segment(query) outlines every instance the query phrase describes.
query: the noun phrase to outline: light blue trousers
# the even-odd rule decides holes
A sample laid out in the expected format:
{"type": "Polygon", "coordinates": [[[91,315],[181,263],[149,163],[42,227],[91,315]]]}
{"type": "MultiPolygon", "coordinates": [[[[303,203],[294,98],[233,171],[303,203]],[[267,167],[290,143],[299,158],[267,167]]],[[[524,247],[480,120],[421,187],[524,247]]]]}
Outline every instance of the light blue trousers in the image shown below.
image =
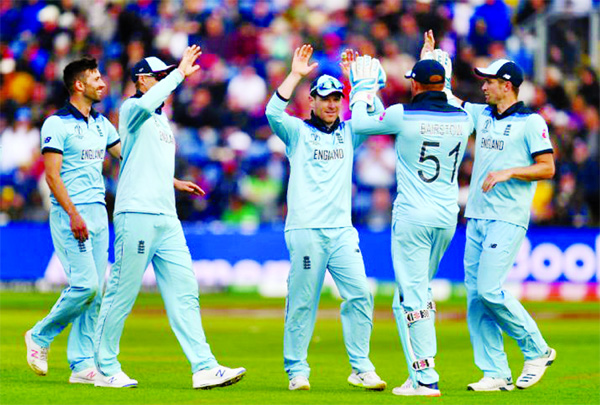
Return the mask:
{"type": "Polygon", "coordinates": [[[121,371],[121,366],[117,359],[119,352],[119,344],[125,321],[131,310],[141,287],[143,275],[148,265],[152,262],[156,277],[156,281],[164,302],[171,327],[192,367],[192,372],[213,367],[218,365],[207,343],[201,322],[198,294],[198,285],[193,271],[191,258],[180,222],[176,217],[137,213],[120,213],[115,216],[115,262],[112,267],[100,313],[94,340],[96,352],[95,357],[97,368],[104,375],[111,376],[121,371]]]}
{"type": "Polygon", "coordinates": [[[437,272],[439,264],[454,235],[455,227],[440,228],[416,225],[399,219],[394,219],[392,227],[392,256],[397,288],[393,303],[393,309],[410,376],[414,384],[418,381],[425,384],[431,384],[439,381],[439,376],[434,367],[416,371],[412,366],[415,361],[435,357],[437,351],[435,327],[435,311],[429,311],[430,318],[417,320],[409,324],[407,320],[407,313],[428,309],[428,303],[432,301],[430,282],[437,272]]]}
{"type": "Polygon", "coordinates": [[[502,287],[513,264],[526,233],[526,228],[502,221],[478,219],[469,219],[467,227],[464,263],[468,305],[467,319],[476,365],[484,372],[484,376],[505,378],[512,377],[503,345],[502,330],[516,340],[526,360],[535,359],[545,354],[548,348],[535,322],[521,304],[502,287]]]}
{"type": "Polygon", "coordinates": [[[358,372],[372,371],[376,369],[369,359],[369,345],[372,328],[373,298],[368,285],[363,259],[359,247],[358,232],[352,226],[342,228],[301,229],[285,231],[285,239],[290,255],[291,267],[288,281],[284,333],[284,367],[290,379],[296,376],[310,377],[310,370],[307,360],[307,351],[314,329],[318,304],[323,284],[326,268],[330,272],[344,301],[341,305],[341,317],[344,341],[352,369],[358,372]]]}
{"type": "Polygon", "coordinates": [[[75,239],[72,233],[68,214],[59,205],[53,205],[50,212],[50,228],[55,251],[66,273],[69,284],[63,291],[48,315],[34,326],[31,339],[42,347],[48,347],[54,339],[69,323],[73,324],[68,338],[67,356],[71,369],[76,372],[94,366],[93,336],[101,300],[104,278],[108,263],[108,252],[109,234],[106,207],[100,203],[76,205],[77,209],[88,227],[89,237],[83,244],[75,239]]]}

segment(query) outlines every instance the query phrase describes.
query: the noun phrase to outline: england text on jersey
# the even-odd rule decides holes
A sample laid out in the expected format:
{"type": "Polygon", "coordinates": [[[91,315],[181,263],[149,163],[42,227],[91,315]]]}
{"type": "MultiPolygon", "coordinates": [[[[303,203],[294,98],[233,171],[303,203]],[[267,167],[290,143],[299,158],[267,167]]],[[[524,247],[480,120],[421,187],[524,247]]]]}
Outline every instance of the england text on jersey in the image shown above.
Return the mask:
{"type": "Polygon", "coordinates": [[[343,159],[344,157],[344,153],[343,149],[325,150],[314,149],[313,159],[316,160],[326,160],[326,161],[330,160],[343,159]]]}
{"type": "Polygon", "coordinates": [[[489,138],[482,138],[481,143],[481,147],[483,148],[495,150],[503,150],[504,148],[504,141],[502,140],[497,140],[489,138]]]}
{"type": "Polygon", "coordinates": [[[105,149],[85,149],[81,151],[81,160],[103,160],[105,155],[105,149]]]}

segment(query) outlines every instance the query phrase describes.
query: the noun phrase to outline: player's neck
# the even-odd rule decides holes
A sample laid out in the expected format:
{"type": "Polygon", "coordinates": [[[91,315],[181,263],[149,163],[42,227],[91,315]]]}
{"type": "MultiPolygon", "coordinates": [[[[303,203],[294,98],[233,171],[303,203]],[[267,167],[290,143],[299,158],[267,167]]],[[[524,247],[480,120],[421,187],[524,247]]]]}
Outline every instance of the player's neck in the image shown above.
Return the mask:
{"type": "Polygon", "coordinates": [[[508,96],[499,102],[497,103],[496,107],[498,114],[502,114],[512,106],[518,102],[516,96],[512,96],[508,96]]]}
{"type": "Polygon", "coordinates": [[[87,118],[89,117],[92,105],[91,100],[89,100],[78,94],[75,94],[70,97],[70,102],[83,116],[87,118]]]}

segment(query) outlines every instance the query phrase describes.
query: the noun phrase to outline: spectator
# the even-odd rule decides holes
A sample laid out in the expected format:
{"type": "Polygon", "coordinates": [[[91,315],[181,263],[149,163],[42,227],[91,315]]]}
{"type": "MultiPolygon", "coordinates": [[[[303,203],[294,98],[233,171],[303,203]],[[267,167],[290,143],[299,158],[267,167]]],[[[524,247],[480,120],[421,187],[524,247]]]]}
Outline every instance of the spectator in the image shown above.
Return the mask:
{"type": "Polygon", "coordinates": [[[264,109],[264,104],[267,94],[267,89],[265,80],[257,74],[255,69],[251,66],[245,66],[238,75],[234,76],[227,87],[227,96],[229,101],[229,105],[235,108],[243,110],[255,116],[264,109]]]}
{"type": "MultiPolygon", "coordinates": [[[[177,197],[188,220],[221,221],[233,195],[245,205],[239,185],[256,174],[254,168],[257,162],[266,167],[266,180],[281,184],[272,213],[262,218],[280,222],[284,211],[288,165],[280,146],[275,146],[262,113],[265,98],[284,79],[293,48],[312,37],[322,70],[338,73],[339,51],[348,47],[379,57],[389,77],[381,96],[387,104],[410,101],[408,81],[402,76],[418,59],[423,29],[434,26],[441,47],[454,57],[454,92],[460,97],[482,102],[481,82],[472,75],[478,57],[489,59],[505,55],[518,60],[532,78],[534,53],[538,45],[530,32],[515,29],[511,38],[511,4],[518,23],[545,12],[576,12],[576,24],[566,25],[560,18],[550,25],[548,55],[558,69],[549,68],[549,81],[542,86],[523,83],[520,98],[554,124],[550,129],[556,142],[557,165],[563,167],[553,182],[540,186],[545,202],[534,222],[587,225],[599,224],[591,199],[593,188],[584,196],[591,163],[598,161],[598,110],[600,106],[600,88],[596,69],[580,66],[586,50],[588,26],[585,15],[593,2],[524,0],[507,2],[498,0],[463,0],[456,2],[437,0],[336,1],[324,7],[313,6],[320,0],[309,2],[294,1],[285,9],[277,2],[262,0],[249,2],[183,1],[181,7],[170,1],[80,1],[4,0],[0,2],[0,94],[2,145],[7,144],[17,124],[11,119],[20,107],[29,107],[31,131],[39,130],[40,119],[57,111],[67,96],[59,77],[65,64],[77,56],[92,55],[104,63],[100,68],[106,80],[108,94],[97,108],[116,124],[120,103],[135,92],[127,76],[132,63],[154,53],[168,61],[179,58],[187,43],[202,43],[201,73],[181,86],[164,108],[173,110],[177,136],[178,174],[206,182],[209,193],[205,207],[200,201],[177,197]],[[244,133],[243,148],[232,149],[231,134],[244,133]],[[575,155],[588,157],[575,164],[575,155]],[[584,154],[580,142],[588,144],[584,154]]],[[[3,180],[4,220],[35,219],[44,217],[35,180],[39,174],[36,148],[24,148],[10,154],[0,165],[13,165],[13,158],[28,155],[29,169],[16,169],[3,180]]],[[[366,185],[357,161],[353,218],[359,225],[377,221],[385,213],[374,210],[375,199],[383,205],[385,185],[366,185]]],[[[300,85],[288,111],[302,118],[309,118],[308,85],[300,85]]],[[[110,207],[118,172],[106,165],[107,202],[110,207]]],[[[464,194],[470,173],[468,156],[458,175],[464,194]]],[[[6,155],[12,144],[1,152],[6,155]]]]}
{"type": "Polygon", "coordinates": [[[0,151],[1,153],[0,166],[2,174],[11,174],[20,168],[29,168],[39,156],[40,142],[40,131],[32,125],[31,110],[25,106],[16,111],[14,123],[2,133],[0,141],[0,151]]]}

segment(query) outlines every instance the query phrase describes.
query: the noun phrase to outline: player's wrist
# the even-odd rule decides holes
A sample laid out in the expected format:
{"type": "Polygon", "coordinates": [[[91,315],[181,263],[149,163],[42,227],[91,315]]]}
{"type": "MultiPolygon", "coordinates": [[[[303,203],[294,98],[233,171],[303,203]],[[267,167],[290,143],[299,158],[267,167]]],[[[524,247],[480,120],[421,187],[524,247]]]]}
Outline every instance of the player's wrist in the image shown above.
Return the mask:
{"type": "Polygon", "coordinates": [[[304,75],[297,71],[291,71],[289,75],[291,79],[293,79],[299,82],[305,75],[304,75]]]}

